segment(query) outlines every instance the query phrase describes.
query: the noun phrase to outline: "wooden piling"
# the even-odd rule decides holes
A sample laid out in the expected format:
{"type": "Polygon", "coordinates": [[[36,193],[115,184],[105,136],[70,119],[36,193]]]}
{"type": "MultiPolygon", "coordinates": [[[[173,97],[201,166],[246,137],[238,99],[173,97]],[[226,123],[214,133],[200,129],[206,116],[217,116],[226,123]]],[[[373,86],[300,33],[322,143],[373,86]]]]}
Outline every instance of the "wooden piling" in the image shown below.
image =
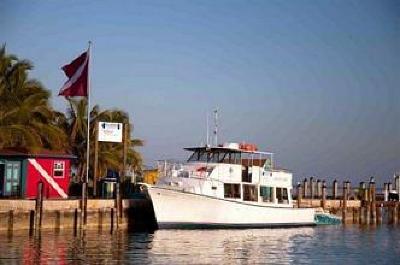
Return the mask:
{"type": "Polygon", "coordinates": [[[370,182],[370,197],[371,203],[370,207],[371,211],[371,224],[376,224],[376,190],[375,182],[370,182]]]}
{"type": "Polygon", "coordinates": [[[301,207],[302,195],[302,188],[300,183],[298,183],[297,188],[297,207],[299,208],[301,207]]]}
{"type": "Polygon", "coordinates": [[[117,228],[122,222],[122,200],[120,188],[120,183],[116,183],[116,199],[115,204],[116,212],[117,220],[116,218],[117,228]]]}
{"type": "Polygon", "coordinates": [[[394,224],[394,218],[395,220],[394,213],[394,203],[392,203],[388,205],[388,223],[390,224],[394,224]]]}
{"type": "Polygon", "coordinates": [[[349,201],[351,198],[352,193],[351,192],[351,183],[350,181],[346,181],[346,187],[347,197],[349,201]]]}
{"type": "Polygon", "coordinates": [[[101,231],[103,226],[103,210],[104,209],[100,208],[98,210],[98,230],[101,231]]]}
{"type": "Polygon", "coordinates": [[[314,178],[312,177],[310,177],[310,184],[309,182],[310,188],[310,196],[311,200],[314,199],[314,191],[315,193],[314,186],[314,178]]]}
{"type": "Polygon", "coordinates": [[[395,178],[395,190],[396,190],[399,195],[400,193],[400,176],[398,175],[396,175],[395,178]]]}
{"type": "Polygon", "coordinates": [[[316,195],[318,199],[321,199],[322,195],[322,183],[320,179],[318,179],[316,185],[316,195]]]}
{"type": "Polygon", "coordinates": [[[54,227],[55,231],[59,231],[62,227],[61,226],[62,217],[61,219],[61,212],[58,210],[57,209],[54,213],[55,217],[55,222],[54,227]]]}
{"type": "Polygon", "coordinates": [[[76,234],[78,226],[78,210],[79,209],[75,208],[74,213],[73,222],[73,226],[74,234],[76,234]]]}
{"type": "Polygon", "coordinates": [[[379,224],[382,224],[383,222],[383,213],[382,215],[383,209],[381,203],[380,205],[376,205],[376,218],[377,222],[375,223],[379,224]]]}
{"type": "Polygon", "coordinates": [[[342,209],[342,222],[345,223],[346,223],[347,206],[347,195],[346,186],[346,182],[343,182],[343,192],[342,209]]]}
{"type": "Polygon", "coordinates": [[[8,213],[8,231],[11,232],[13,231],[14,219],[14,212],[13,210],[9,210],[8,213]]]}
{"type": "Polygon", "coordinates": [[[366,186],[365,182],[360,182],[359,185],[358,198],[362,201],[368,200],[367,199],[365,195],[366,186]]]}
{"type": "Polygon", "coordinates": [[[389,191],[393,190],[393,185],[390,181],[388,184],[388,191],[391,192],[389,191]]]}
{"type": "Polygon", "coordinates": [[[115,213],[114,208],[111,208],[110,213],[110,218],[111,216],[110,221],[110,232],[112,233],[114,229],[114,225],[115,215],[114,217],[115,213]]]}
{"type": "Polygon", "coordinates": [[[352,208],[353,218],[353,224],[358,223],[358,209],[355,207],[352,208]]]}
{"type": "Polygon", "coordinates": [[[364,224],[365,222],[365,208],[362,204],[360,208],[359,211],[360,209],[359,218],[359,224],[364,224]]]}
{"type": "Polygon", "coordinates": [[[384,200],[385,202],[388,201],[389,190],[389,186],[388,183],[384,183],[383,191],[384,193],[384,200]]]}
{"type": "Polygon", "coordinates": [[[336,200],[338,192],[338,184],[336,178],[333,182],[332,189],[332,197],[335,201],[336,200]]]}
{"type": "Polygon", "coordinates": [[[86,226],[87,222],[87,183],[85,182],[83,183],[82,184],[82,190],[81,207],[81,224],[84,228],[86,226]]]}
{"type": "Polygon", "coordinates": [[[43,202],[43,182],[39,182],[37,188],[37,192],[35,206],[35,223],[34,221],[35,226],[35,230],[37,230],[41,228],[42,220],[43,202]]]}
{"type": "Polygon", "coordinates": [[[398,202],[394,203],[393,210],[393,223],[395,226],[398,222],[398,203],[396,203],[398,202]]]}
{"type": "Polygon", "coordinates": [[[400,204],[398,201],[397,206],[398,204],[397,218],[399,222],[400,220],[400,204]]]}
{"type": "Polygon", "coordinates": [[[322,183],[322,195],[321,206],[325,211],[326,205],[326,190],[327,188],[324,180],[322,183]]]}
{"type": "Polygon", "coordinates": [[[303,198],[306,199],[308,195],[308,187],[307,178],[305,178],[303,182],[303,198]]]}
{"type": "Polygon", "coordinates": [[[34,230],[35,218],[35,212],[34,210],[30,210],[29,213],[29,234],[32,235],[34,230]]]}
{"type": "Polygon", "coordinates": [[[371,220],[370,216],[371,218],[371,213],[370,204],[367,204],[365,208],[365,220],[364,224],[368,224],[367,225],[371,223],[371,221],[369,220],[371,220]]]}

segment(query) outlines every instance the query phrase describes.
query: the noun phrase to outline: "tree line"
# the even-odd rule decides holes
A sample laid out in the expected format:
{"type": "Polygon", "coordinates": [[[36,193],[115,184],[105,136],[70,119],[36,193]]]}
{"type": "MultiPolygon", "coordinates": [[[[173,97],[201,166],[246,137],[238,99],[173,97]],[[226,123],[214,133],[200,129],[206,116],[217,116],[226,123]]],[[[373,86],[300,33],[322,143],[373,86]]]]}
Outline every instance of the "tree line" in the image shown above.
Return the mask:
{"type": "MultiPolygon", "coordinates": [[[[38,80],[29,77],[29,73],[33,68],[33,64],[26,60],[22,60],[12,54],[7,54],[5,44],[0,48],[0,149],[11,149],[34,153],[46,150],[69,153],[74,155],[78,158],[73,162],[78,177],[82,178],[85,173],[86,164],[87,126],[87,98],[68,98],[69,106],[65,113],[57,111],[53,108],[50,102],[51,94],[38,80]]],[[[132,138],[133,124],[129,117],[128,113],[118,109],[102,109],[96,104],[90,111],[90,167],[90,172],[94,172],[93,168],[95,129],[97,122],[101,121],[108,122],[119,122],[129,125],[127,143],[128,147],[126,160],[127,168],[140,173],[143,163],[141,155],[136,149],[143,144],[143,140],[132,138]]],[[[107,169],[122,172],[123,146],[119,143],[100,143],[98,153],[98,176],[104,176],[107,169]]]]}

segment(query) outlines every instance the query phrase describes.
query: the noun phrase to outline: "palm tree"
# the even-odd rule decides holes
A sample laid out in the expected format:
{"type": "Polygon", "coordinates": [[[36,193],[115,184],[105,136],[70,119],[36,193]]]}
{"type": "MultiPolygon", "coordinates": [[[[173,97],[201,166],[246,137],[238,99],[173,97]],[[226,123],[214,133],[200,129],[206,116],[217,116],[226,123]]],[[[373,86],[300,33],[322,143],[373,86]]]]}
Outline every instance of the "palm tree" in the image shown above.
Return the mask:
{"type": "Polygon", "coordinates": [[[25,60],[20,60],[15,56],[6,53],[5,44],[0,48],[0,148],[21,148],[30,151],[37,151],[42,149],[63,150],[67,147],[66,142],[66,136],[63,130],[57,126],[57,115],[49,104],[50,92],[44,88],[42,84],[36,80],[28,78],[28,73],[33,67],[31,63],[25,60]]]}

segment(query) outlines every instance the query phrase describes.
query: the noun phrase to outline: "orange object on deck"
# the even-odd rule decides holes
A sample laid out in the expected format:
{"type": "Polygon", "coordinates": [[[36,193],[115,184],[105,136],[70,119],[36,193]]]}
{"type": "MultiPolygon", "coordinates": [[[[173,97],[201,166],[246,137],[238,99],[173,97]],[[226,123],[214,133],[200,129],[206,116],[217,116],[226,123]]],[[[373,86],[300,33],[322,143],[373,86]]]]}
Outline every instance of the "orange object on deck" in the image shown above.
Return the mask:
{"type": "Polygon", "coordinates": [[[244,143],[240,143],[239,147],[241,150],[250,151],[257,151],[258,149],[256,145],[254,144],[248,143],[242,142],[244,143]]]}

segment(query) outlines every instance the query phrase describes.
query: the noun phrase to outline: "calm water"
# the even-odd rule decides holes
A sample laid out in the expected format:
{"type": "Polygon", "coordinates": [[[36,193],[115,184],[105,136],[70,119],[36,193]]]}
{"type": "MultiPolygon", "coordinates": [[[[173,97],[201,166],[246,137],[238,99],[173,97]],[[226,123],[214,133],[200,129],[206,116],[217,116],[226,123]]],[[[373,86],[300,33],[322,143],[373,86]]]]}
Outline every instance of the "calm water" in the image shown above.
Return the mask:
{"type": "Polygon", "coordinates": [[[388,226],[369,228],[333,226],[321,226],[313,228],[238,230],[158,230],[154,234],[119,232],[112,233],[91,231],[75,236],[70,231],[57,233],[50,231],[42,231],[41,235],[30,236],[25,232],[18,232],[11,235],[6,233],[0,234],[0,264],[104,264],[264,264],[268,263],[279,264],[391,264],[399,264],[400,254],[400,228],[388,226]]]}

